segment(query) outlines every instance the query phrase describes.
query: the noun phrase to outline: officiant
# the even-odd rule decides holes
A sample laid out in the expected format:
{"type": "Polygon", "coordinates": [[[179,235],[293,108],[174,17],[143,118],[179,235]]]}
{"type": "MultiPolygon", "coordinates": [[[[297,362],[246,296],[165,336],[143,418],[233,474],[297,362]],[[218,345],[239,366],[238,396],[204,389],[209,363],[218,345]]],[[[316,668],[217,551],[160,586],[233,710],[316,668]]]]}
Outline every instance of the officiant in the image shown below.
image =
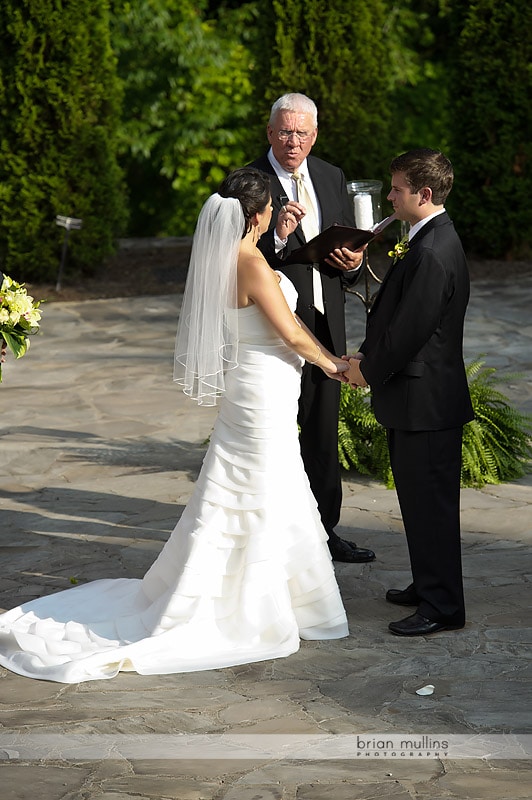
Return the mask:
{"type": "MultiPolygon", "coordinates": [[[[348,196],[345,177],[341,169],[310,154],[318,134],[317,106],[304,94],[290,93],[278,98],[272,106],[267,129],[270,150],[250,165],[268,174],[271,180],[273,213],[269,231],[262,235],[259,246],[272,268],[283,271],[293,283],[298,293],[297,313],[306,325],[331,352],[340,356],[346,353],[345,311],[345,287],[355,284],[360,276],[363,253],[343,247],[333,251],[319,264],[286,264],[287,256],[334,223],[353,227],[355,223],[353,205],[348,196]]],[[[303,369],[298,421],[302,457],[312,490],[317,501],[322,521],[329,536],[329,548],[334,561],[362,563],[375,559],[374,552],[339,537],[335,530],[339,521],[342,498],[341,474],[338,458],[338,426],[340,383],[327,378],[320,369],[307,363],[303,369]]]]}

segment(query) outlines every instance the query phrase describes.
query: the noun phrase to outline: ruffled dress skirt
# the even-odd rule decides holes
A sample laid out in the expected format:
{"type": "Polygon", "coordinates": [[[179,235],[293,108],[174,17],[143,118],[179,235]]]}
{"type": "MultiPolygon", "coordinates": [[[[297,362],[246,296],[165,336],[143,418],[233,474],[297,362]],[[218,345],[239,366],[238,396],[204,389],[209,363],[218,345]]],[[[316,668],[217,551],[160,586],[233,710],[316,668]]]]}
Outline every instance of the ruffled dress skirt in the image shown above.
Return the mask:
{"type": "Polygon", "coordinates": [[[142,579],[102,579],[32,601],[0,615],[0,665],[24,676],[66,683],[111,678],[121,671],[158,674],[206,670],[288,656],[298,650],[301,639],[332,639],[348,636],[347,622],[327,545],[327,538],[301,461],[296,420],[300,380],[301,361],[276,335],[255,305],[238,311],[240,335],[238,366],[226,375],[227,387],[200,475],[190,500],[160,555],[142,579]]]}

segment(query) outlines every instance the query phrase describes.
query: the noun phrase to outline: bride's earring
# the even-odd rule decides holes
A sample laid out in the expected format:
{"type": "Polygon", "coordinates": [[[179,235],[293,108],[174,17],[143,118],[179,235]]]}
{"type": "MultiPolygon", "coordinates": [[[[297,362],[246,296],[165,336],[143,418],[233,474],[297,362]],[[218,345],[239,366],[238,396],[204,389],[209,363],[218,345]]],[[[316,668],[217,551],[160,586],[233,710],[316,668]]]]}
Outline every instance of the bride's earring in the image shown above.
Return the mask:
{"type": "Polygon", "coordinates": [[[258,223],[257,224],[253,229],[253,242],[255,245],[258,241],[260,237],[260,227],[258,223]]]}

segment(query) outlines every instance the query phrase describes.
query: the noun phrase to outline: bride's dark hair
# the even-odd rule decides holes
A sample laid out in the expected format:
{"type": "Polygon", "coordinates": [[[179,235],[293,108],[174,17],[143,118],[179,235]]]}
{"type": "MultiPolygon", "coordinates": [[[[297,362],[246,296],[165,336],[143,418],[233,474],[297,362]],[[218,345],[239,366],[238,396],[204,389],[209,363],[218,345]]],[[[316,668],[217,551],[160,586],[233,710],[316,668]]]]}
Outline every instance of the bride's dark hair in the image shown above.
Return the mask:
{"type": "Polygon", "coordinates": [[[250,220],[255,213],[262,213],[270,201],[271,189],[268,175],[254,168],[244,167],[234,171],[227,176],[218,189],[218,194],[225,198],[235,198],[239,200],[244,216],[245,224],[242,238],[250,231],[250,220]]]}

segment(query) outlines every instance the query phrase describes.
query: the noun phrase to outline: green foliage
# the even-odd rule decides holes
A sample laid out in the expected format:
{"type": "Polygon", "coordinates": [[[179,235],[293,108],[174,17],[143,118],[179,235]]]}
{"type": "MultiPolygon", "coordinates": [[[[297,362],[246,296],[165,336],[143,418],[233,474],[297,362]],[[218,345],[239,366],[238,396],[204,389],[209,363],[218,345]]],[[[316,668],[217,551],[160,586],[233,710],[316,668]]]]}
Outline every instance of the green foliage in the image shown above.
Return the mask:
{"type": "Polygon", "coordinates": [[[391,69],[388,74],[389,101],[393,125],[393,155],[420,146],[432,147],[447,152],[449,136],[450,110],[451,105],[447,81],[448,59],[453,57],[453,45],[450,27],[451,14],[453,3],[448,0],[404,0],[399,4],[395,3],[388,6],[383,32],[385,42],[390,54],[391,69]]]}
{"type": "Polygon", "coordinates": [[[532,109],[532,5],[525,3],[478,0],[472,3],[455,0],[456,40],[451,88],[454,104],[451,130],[452,156],[457,178],[448,206],[456,210],[455,219],[466,249],[480,256],[517,258],[530,256],[532,249],[532,109]]]}
{"type": "Polygon", "coordinates": [[[125,87],[124,113],[121,132],[121,161],[126,172],[131,202],[131,219],[129,230],[130,235],[192,235],[200,207],[230,170],[246,162],[244,144],[247,134],[247,117],[251,103],[253,66],[245,45],[246,28],[252,21],[247,7],[233,9],[219,8],[217,19],[205,20],[207,3],[190,0],[115,0],[112,32],[113,44],[118,56],[118,70],[125,87]]]}
{"type": "Polygon", "coordinates": [[[342,167],[348,179],[374,178],[389,182],[388,165],[395,153],[423,145],[443,149],[455,164],[456,184],[447,204],[468,252],[485,257],[530,257],[532,234],[531,175],[532,123],[532,5],[514,0],[407,0],[390,5],[381,0],[262,0],[60,0],[5,0],[0,6],[0,261],[8,272],[24,280],[51,278],[57,270],[65,230],[54,225],[57,214],[83,218],[83,228],[70,236],[68,270],[99,265],[124,229],[127,212],[119,165],[125,174],[130,206],[129,235],[191,235],[200,207],[228,171],[255,158],[266,148],[265,126],[272,101],[286,91],[303,91],[318,104],[320,133],[313,152],[342,167]]]}
{"type": "MultiPolygon", "coordinates": [[[[496,376],[494,368],[484,367],[484,362],[478,358],[467,365],[466,370],[475,417],[473,421],[464,426],[462,453],[461,487],[481,487],[487,484],[499,484],[519,478],[531,471],[532,447],[531,443],[532,425],[532,416],[520,412],[511,406],[497,387],[516,376],[496,376]]],[[[339,460],[342,467],[348,470],[353,468],[362,474],[370,475],[380,480],[390,489],[394,486],[384,428],[376,421],[371,407],[369,390],[351,390],[346,384],[342,384],[339,423],[339,460]]]]}
{"type": "Polygon", "coordinates": [[[352,390],[347,384],[341,384],[341,390],[338,435],[338,448],[340,465],[348,471],[353,468],[361,474],[368,475],[378,478],[389,488],[393,488],[394,484],[390,464],[387,444],[386,431],[376,420],[371,406],[371,398],[369,389],[352,390]]]}
{"type": "Polygon", "coordinates": [[[531,442],[532,424],[532,416],[523,414],[510,406],[505,395],[495,387],[517,376],[495,376],[495,368],[486,368],[482,360],[475,360],[467,366],[470,392],[476,419],[464,427],[462,451],[462,485],[480,487],[486,484],[497,484],[519,478],[530,471],[532,452],[531,442]]]}
{"type": "Polygon", "coordinates": [[[109,38],[107,0],[80,0],[58,3],[53,0],[3,0],[0,30],[0,256],[5,270],[22,280],[47,280],[56,277],[65,230],[55,225],[56,214],[83,219],[83,228],[70,237],[68,265],[70,269],[94,267],[113,249],[114,237],[120,232],[125,216],[121,176],[116,160],[116,131],[119,115],[120,96],[109,38]]]}

